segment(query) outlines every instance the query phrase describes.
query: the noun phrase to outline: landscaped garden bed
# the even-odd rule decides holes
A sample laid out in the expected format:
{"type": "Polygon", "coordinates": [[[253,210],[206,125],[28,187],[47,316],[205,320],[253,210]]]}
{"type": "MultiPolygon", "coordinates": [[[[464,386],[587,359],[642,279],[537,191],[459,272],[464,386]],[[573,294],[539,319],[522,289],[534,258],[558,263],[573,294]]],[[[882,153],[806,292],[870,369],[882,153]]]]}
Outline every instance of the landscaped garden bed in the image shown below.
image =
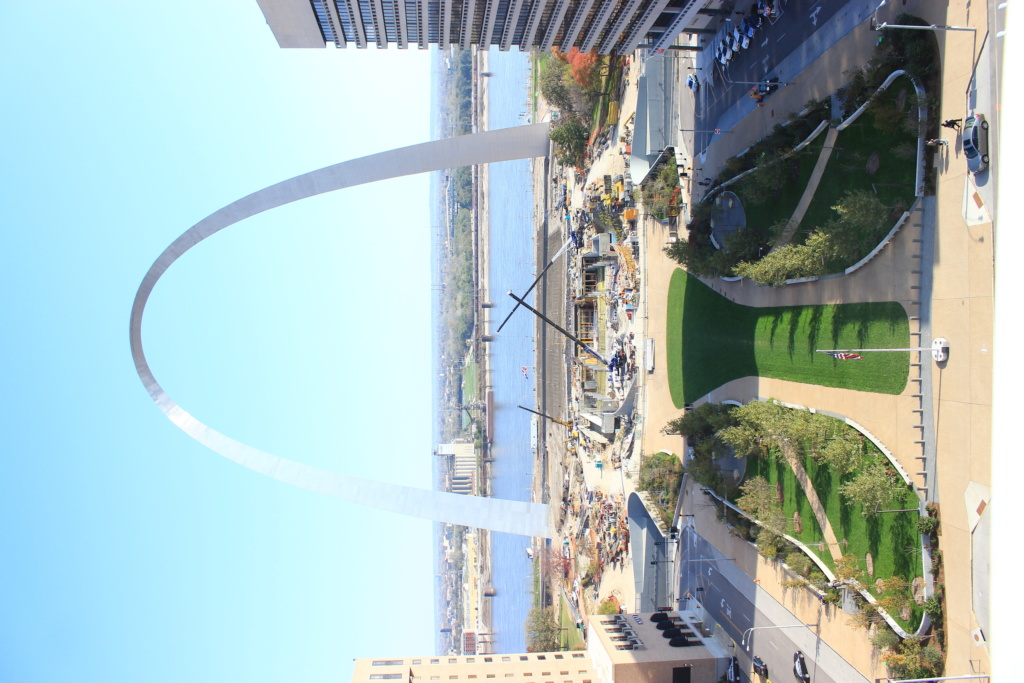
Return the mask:
{"type": "MultiPolygon", "coordinates": [[[[807,183],[823,141],[816,140],[797,156],[784,158],[796,143],[788,137],[827,115],[828,107],[810,102],[805,114],[784,130],[781,126],[740,156],[729,159],[715,181],[716,187],[751,169],[759,169],[729,186],[747,211],[746,226],[716,246],[710,238],[715,190],[693,207],[687,240],[668,246],[665,252],[694,274],[703,277],[735,276],[750,278],[759,284],[780,285],[789,280],[838,274],[859,263],[881,243],[913,203],[917,193],[918,137],[936,135],[934,115],[919,121],[919,98],[910,77],[916,78],[937,102],[937,51],[934,38],[923,31],[885,31],[867,68],[848,71],[849,82],[835,94],[846,117],[874,96],[866,112],[839,134],[817,185],[807,183]],[[875,91],[889,75],[904,68],[907,72],[882,92],[875,91]],[[809,195],[805,213],[795,209],[806,189],[809,195]]],[[[901,19],[914,25],[922,22],[905,15],[901,19]]]]}
{"type": "Polygon", "coordinates": [[[871,594],[905,632],[915,633],[925,610],[911,597],[911,585],[922,576],[919,498],[872,442],[841,420],[769,402],[755,402],[739,407],[704,404],[666,426],[666,431],[685,435],[694,451],[685,473],[740,508],[761,526],[761,531],[745,529],[745,538],[756,541],[761,553],[771,559],[784,559],[791,570],[835,600],[840,596],[825,580],[825,574],[801,554],[809,552],[837,578],[871,594]],[[743,458],[747,464],[742,486],[737,486],[714,475],[726,453],[743,458]],[[784,539],[786,535],[806,547],[802,550],[784,539]],[[806,491],[796,472],[806,473],[806,491]]]}

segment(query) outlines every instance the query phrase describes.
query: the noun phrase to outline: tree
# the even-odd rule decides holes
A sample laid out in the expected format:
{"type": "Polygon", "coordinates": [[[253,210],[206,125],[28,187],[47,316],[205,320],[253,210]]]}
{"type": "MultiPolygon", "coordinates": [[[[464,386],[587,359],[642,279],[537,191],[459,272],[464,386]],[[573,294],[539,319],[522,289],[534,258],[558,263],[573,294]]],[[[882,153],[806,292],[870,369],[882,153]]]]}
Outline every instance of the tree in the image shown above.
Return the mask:
{"type": "Polygon", "coordinates": [[[695,439],[691,441],[693,445],[693,455],[688,461],[684,469],[685,473],[699,484],[717,491],[721,491],[724,481],[717,462],[718,458],[728,454],[729,449],[715,434],[699,439],[695,439]]]}
{"type": "Polygon", "coordinates": [[[942,654],[932,646],[922,647],[922,641],[917,638],[906,638],[894,650],[884,654],[882,658],[889,669],[890,676],[896,678],[921,678],[932,677],[940,674],[942,665],[942,654]]]}
{"type": "Polygon", "coordinates": [[[551,611],[540,607],[534,607],[528,614],[526,625],[526,640],[528,652],[548,652],[560,650],[560,628],[551,611]]]}
{"type": "Polygon", "coordinates": [[[871,641],[874,646],[881,650],[890,649],[895,647],[901,642],[899,637],[890,627],[884,626],[879,628],[875,634],[871,637],[871,641]]]}
{"type": "Polygon", "coordinates": [[[592,88],[595,84],[597,73],[596,67],[599,63],[600,59],[596,52],[581,53],[577,47],[572,47],[566,55],[566,60],[570,66],[570,72],[574,80],[582,87],[588,89],[592,88]]]}
{"type": "Polygon", "coordinates": [[[583,165],[589,137],[589,129],[577,118],[573,116],[568,116],[549,133],[550,139],[556,144],[557,148],[558,161],[564,165],[579,167],[583,165]]]}
{"type": "Polygon", "coordinates": [[[803,451],[803,441],[813,433],[806,424],[811,414],[807,411],[799,411],[788,408],[774,401],[752,401],[735,409],[731,416],[735,420],[736,424],[721,431],[720,435],[725,442],[733,447],[737,456],[742,457],[753,454],[775,460],[781,458],[784,450],[803,451]]]}
{"type": "Polygon", "coordinates": [[[911,598],[908,588],[908,584],[904,578],[897,575],[895,575],[887,579],[881,581],[883,594],[878,601],[879,605],[891,613],[896,613],[910,604],[911,598]]]}
{"type": "Polygon", "coordinates": [[[829,468],[841,476],[854,472],[859,468],[864,458],[863,436],[854,430],[846,428],[835,430],[832,436],[826,438],[820,448],[812,453],[812,457],[818,462],[826,464],[829,468]]]}
{"type": "Polygon", "coordinates": [[[818,276],[824,274],[824,266],[819,255],[813,247],[803,243],[803,245],[786,245],[772,251],[757,261],[738,263],[733,270],[737,276],[749,278],[759,285],[766,286],[780,286],[788,279],[818,276]]]}
{"type": "Polygon", "coordinates": [[[854,580],[861,575],[859,558],[851,554],[846,554],[835,560],[835,574],[840,580],[847,581],[854,580]]]}
{"type": "Polygon", "coordinates": [[[678,193],[679,187],[676,162],[674,156],[669,156],[658,171],[650,176],[643,186],[641,192],[643,204],[647,211],[657,216],[664,217],[671,215],[671,211],[678,193]]]}
{"type": "Polygon", "coordinates": [[[688,438],[709,436],[718,431],[734,424],[735,420],[730,416],[735,407],[728,404],[705,403],[695,408],[688,410],[677,418],[669,422],[661,431],[665,434],[681,435],[688,438]]]}
{"type": "Polygon", "coordinates": [[[783,538],[773,529],[766,527],[762,527],[759,532],[757,538],[756,543],[759,553],[766,558],[771,560],[777,558],[782,549],[786,544],[783,538]]]}
{"type": "Polygon", "coordinates": [[[649,493],[658,506],[658,510],[666,524],[671,524],[681,486],[683,469],[682,464],[677,456],[661,452],[644,459],[640,468],[638,489],[649,493]]]}
{"type": "Polygon", "coordinates": [[[569,72],[569,65],[561,59],[547,59],[539,75],[539,85],[542,96],[550,104],[565,112],[572,112],[572,99],[567,79],[569,72]]]}
{"type": "Polygon", "coordinates": [[[838,217],[836,221],[831,222],[822,228],[828,239],[820,238],[821,243],[817,250],[824,256],[826,264],[830,261],[840,261],[851,265],[871,250],[878,242],[880,231],[887,227],[887,219],[892,207],[884,205],[875,193],[864,190],[846,192],[838,204],[831,207],[838,217]]]}
{"type": "Polygon", "coordinates": [[[876,460],[859,471],[853,479],[840,485],[840,493],[852,503],[858,503],[864,506],[866,512],[873,512],[876,506],[886,506],[893,502],[902,492],[905,488],[902,481],[891,467],[876,460]]]}
{"type": "Polygon", "coordinates": [[[778,502],[777,488],[763,477],[759,476],[746,481],[740,488],[743,493],[737,500],[737,505],[743,510],[760,521],[763,527],[770,529],[777,534],[784,530],[786,522],[786,517],[782,507],[778,502]]]}

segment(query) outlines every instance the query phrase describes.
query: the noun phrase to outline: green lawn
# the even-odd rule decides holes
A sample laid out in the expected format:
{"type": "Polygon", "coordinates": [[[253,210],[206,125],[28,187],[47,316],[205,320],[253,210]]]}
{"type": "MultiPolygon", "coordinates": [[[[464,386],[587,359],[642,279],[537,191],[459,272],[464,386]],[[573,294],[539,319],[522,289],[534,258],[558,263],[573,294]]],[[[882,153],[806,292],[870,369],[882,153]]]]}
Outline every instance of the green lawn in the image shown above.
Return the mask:
{"type": "MultiPolygon", "coordinates": [[[[886,513],[866,516],[846,502],[839,493],[839,486],[855,475],[849,475],[837,480],[827,468],[806,457],[803,464],[825,509],[829,524],[840,543],[843,554],[851,554],[863,560],[870,551],[874,565],[874,575],[861,577],[862,584],[869,585],[876,579],[900,575],[909,582],[923,574],[919,546],[920,537],[916,529],[917,512],[886,513]]],[[[795,512],[799,512],[803,522],[803,532],[797,535],[791,524],[786,531],[808,546],[833,572],[835,567],[831,552],[823,546],[812,545],[823,541],[824,537],[810,508],[805,494],[787,463],[772,463],[763,458],[750,458],[747,464],[746,478],[761,476],[773,484],[782,481],[784,496],[783,508],[788,519],[792,519],[795,512]]],[[[891,615],[905,630],[914,631],[920,622],[923,610],[914,603],[910,620],[904,622],[897,613],[891,615]]],[[[888,509],[916,509],[919,499],[908,486],[902,497],[888,509]]],[[[868,452],[878,452],[867,441],[868,452]]],[[[861,562],[861,568],[866,571],[866,562],[861,562]]]]}
{"type": "MultiPolygon", "coordinates": [[[[815,516],[811,510],[804,491],[797,481],[792,469],[785,462],[773,463],[763,458],[750,458],[747,462],[746,478],[763,477],[773,485],[782,482],[784,500],[783,505],[787,520],[792,520],[795,512],[799,512],[802,522],[802,532],[798,534],[792,524],[787,525],[786,533],[809,545],[824,542],[824,536],[815,516]]],[[[816,553],[830,568],[835,568],[829,552],[820,552],[816,553]]],[[[738,492],[736,497],[743,495],[738,492]]]]}
{"type": "MultiPolygon", "coordinates": [[[[916,111],[916,95],[909,79],[901,76],[879,98],[895,112],[898,102],[907,116],[900,120],[876,125],[877,116],[870,109],[838,135],[832,155],[801,225],[801,234],[804,238],[814,228],[823,225],[837,216],[831,207],[836,205],[848,190],[870,190],[875,192],[882,203],[889,206],[898,205],[906,209],[914,202],[914,191],[917,135],[902,124],[903,120],[916,111]],[[873,155],[878,168],[872,173],[869,169],[873,155]],[[914,156],[904,156],[913,149],[914,156]]],[[[891,225],[879,226],[875,243],[891,229],[891,225]]]]}
{"type": "MultiPolygon", "coordinates": [[[[837,538],[847,542],[843,552],[863,559],[870,551],[874,564],[874,576],[864,579],[865,583],[881,578],[885,579],[895,575],[901,576],[909,582],[922,575],[920,536],[916,527],[919,499],[910,487],[904,491],[901,498],[885,509],[912,509],[914,512],[885,513],[865,516],[860,508],[849,505],[839,493],[839,486],[855,476],[851,474],[838,479],[824,466],[818,465],[809,457],[804,460],[804,465],[819,497],[826,509],[826,514],[837,538]]],[[[890,615],[905,629],[915,630],[920,622],[922,612],[917,605],[913,605],[914,610],[910,622],[901,621],[897,614],[890,615]]],[[[872,443],[865,441],[867,458],[882,457],[872,443]]]]}
{"type": "Polygon", "coordinates": [[[559,617],[560,637],[560,643],[563,650],[572,650],[584,643],[582,631],[578,629],[571,615],[570,611],[563,598],[559,597],[559,617]]]}
{"type": "Polygon", "coordinates": [[[824,132],[800,152],[790,158],[759,170],[743,178],[727,188],[739,197],[743,205],[748,226],[754,225],[766,230],[781,221],[791,218],[803,194],[821,151],[826,136],[824,132]],[[754,189],[758,184],[757,174],[785,174],[785,181],[775,197],[760,199],[760,194],[754,189]]]}
{"type": "Polygon", "coordinates": [[[866,353],[863,360],[840,361],[814,351],[819,348],[900,348],[909,346],[909,324],[904,308],[895,302],[756,308],[734,304],[679,268],[673,275],[668,292],[667,335],[667,369],[673,402],[678,409],[729,381],[748,376],[760,376],[812,384],[888,394],[902,393],[910,371],[908,352],[866,353]]]}
{"type": "Polygon", "coordinates": [[[478,395],[477,376],[477,372],[478,364],[474,361],[469,361],[464,366],[462,375],[463,389],[463,403],[471,403],[477,400],[478,395]]]}

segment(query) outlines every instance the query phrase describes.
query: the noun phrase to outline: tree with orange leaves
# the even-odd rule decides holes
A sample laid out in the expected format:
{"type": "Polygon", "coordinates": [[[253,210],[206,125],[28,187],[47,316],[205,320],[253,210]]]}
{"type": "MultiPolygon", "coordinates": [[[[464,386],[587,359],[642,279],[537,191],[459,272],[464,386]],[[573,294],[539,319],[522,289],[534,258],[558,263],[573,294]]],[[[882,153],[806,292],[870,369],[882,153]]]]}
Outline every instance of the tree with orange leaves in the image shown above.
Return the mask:
{"type": "Polygon", "coordinates": [[[565,56],[565,60],[569,63],[572,77],[579,84],[585,88],[589,88],[593,86],[596,78],[599,58],[595,52],[581,53],[577,47],[573,47],[565,56]]]}

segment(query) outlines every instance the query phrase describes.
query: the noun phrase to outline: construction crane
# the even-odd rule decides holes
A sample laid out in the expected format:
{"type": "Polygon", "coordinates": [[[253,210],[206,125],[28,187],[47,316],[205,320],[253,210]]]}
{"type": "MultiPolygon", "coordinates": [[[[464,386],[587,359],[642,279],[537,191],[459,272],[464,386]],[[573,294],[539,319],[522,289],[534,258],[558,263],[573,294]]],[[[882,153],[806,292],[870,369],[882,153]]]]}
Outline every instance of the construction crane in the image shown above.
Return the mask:
{"type": "Polygon", "coordinates": [[[570,422],[558,419],[523,406],[518,404],[517,407],[526,411],[547,419],[567,427],[572,428],[574,425],[570,422]]]}

